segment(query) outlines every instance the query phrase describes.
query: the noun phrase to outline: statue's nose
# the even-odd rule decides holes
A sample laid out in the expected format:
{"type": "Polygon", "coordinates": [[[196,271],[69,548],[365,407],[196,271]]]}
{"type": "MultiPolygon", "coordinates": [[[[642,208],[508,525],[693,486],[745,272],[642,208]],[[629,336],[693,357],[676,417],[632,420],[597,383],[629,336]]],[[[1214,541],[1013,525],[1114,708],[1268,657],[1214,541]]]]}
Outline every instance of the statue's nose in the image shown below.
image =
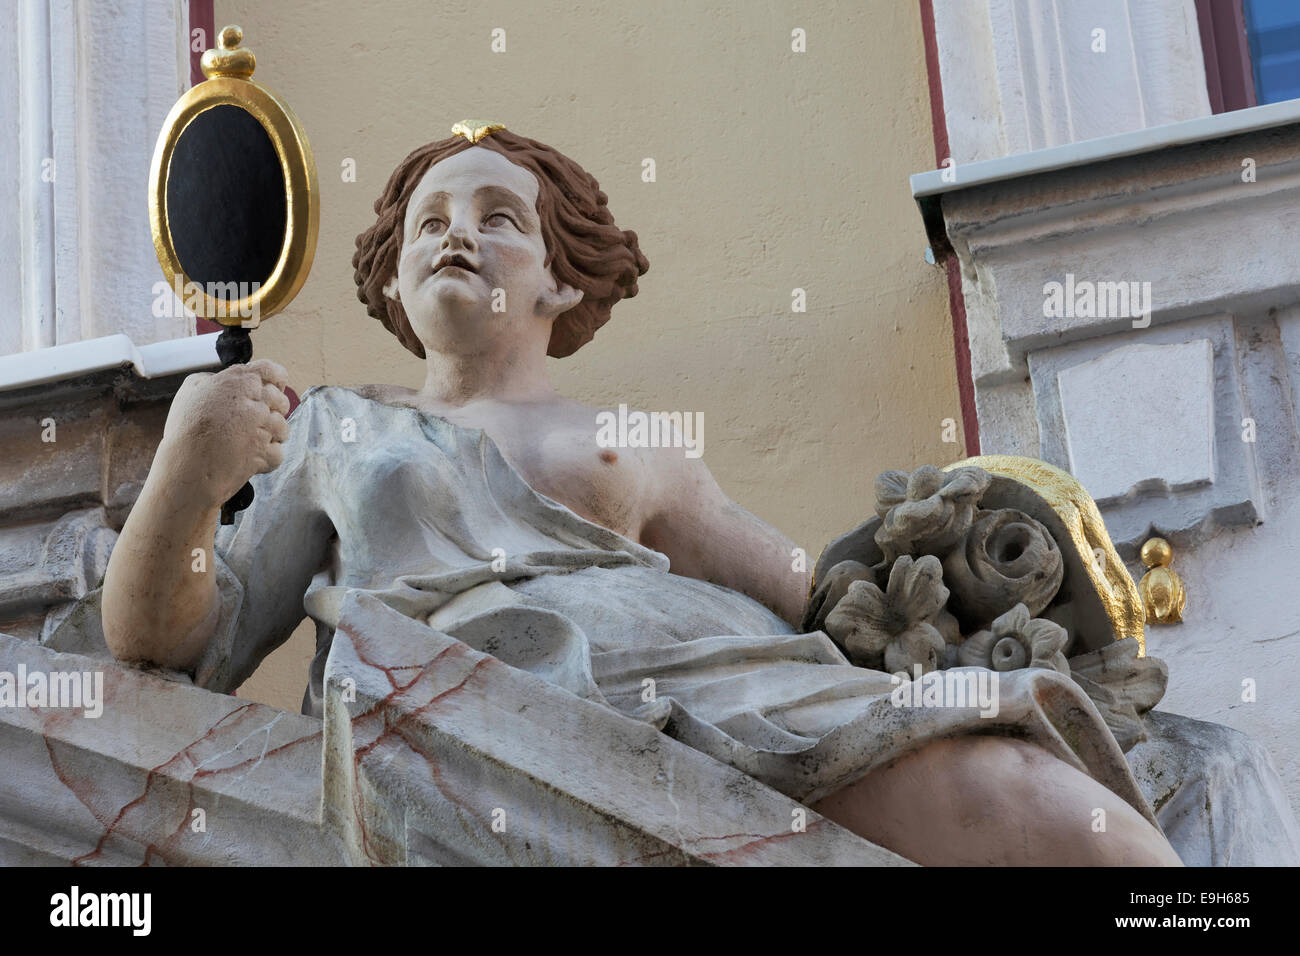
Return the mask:
{"type": "Polygon", "coordinates": [[[460,248],[475,249],[475,242],[470,231],[466,226],[464,220],[458,220],[449,225],[448,229],[444,236],[442,246],[445,249],[460,248]]]}

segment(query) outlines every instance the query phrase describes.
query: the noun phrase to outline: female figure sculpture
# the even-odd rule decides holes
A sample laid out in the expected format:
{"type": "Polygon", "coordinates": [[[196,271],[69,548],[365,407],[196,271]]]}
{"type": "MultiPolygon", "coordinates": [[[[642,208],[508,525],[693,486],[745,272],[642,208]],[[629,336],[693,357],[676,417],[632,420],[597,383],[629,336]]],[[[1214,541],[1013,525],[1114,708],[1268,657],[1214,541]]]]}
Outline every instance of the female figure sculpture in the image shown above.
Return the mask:
{"type": "Polygon", "coordinates": [[[560,152],[499,127],[459,127],[459,134],[415,150],[394,171],[354,257],[358,294],[368,311],[427,365],[422,389],[312,387],[289,423],[285,370],[266,360],[188,378],[175,398],[150,476],[113,550],[102,598],[104,637],[115,656],[187,671],[203,686],[229,693],[309,614],[317,623],[318,651],[303,709],[319,709],[323,668],[343,594],[366,589],[386,607],[641,720],[770,784],[876,843],[922,863],[1177,863],[1110,732],[1079,687],[1055,670],[1033,667],[1002,675],[997,717],[969,708],[897,708],[890,674],[853,665],[822,630],[799,633],[809,589],[808,572],[791,570],[792,541],[727,498],[702,462],[673,447],[602,449],[595,442],[597,410],[560,397],[550,384],[545,358],[567,356],[586,343],[649,268],[634,233],[618,229],[595,180],[560,152]],[[231,526],[216,528],[219,505],[253,475],[256,498],[231,526]],[[1092,827],[1097,807],[1106,810],[1106,829],[1092,827]],[[216,573],[194,571],[198,551],[216,573]]]}

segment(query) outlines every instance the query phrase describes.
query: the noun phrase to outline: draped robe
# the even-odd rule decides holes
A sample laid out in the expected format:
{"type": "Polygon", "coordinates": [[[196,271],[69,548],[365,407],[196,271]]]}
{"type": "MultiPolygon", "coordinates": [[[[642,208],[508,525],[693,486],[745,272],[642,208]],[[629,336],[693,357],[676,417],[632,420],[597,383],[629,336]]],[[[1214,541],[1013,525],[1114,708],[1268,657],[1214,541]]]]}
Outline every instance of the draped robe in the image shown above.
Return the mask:
{"type": "Polygon", "coordinates": [[[641,720],[803,802],[814,802],[886,763],[937,739],[965,734],[1002,734],[1029,740],[1099,781],[1154,823],[1156,819],[1117,742],[1087,695],[1067,676],[1038,667],[998,674],[996,715],[978,706],[898,706],[891,674],[852,666],[824,632],[800,633],[758,602],[737,591],[671,573],[669,557],[583,518],[529,486],[486,433],[413,408],[383,404],[348,388],[318,385],[307,392],[292,416],[281,467],[253,478],[254,503],[217,532],[214,551],[221,606],[218,627],[194,674],[196,684],[224,693],[235,691],[308,614],[316,623],[317,647],[302,710],[320,715],[325,665],[345,595],[356,589],[377,597],[382,613],[409,617],[584,697],[641,720]]]}

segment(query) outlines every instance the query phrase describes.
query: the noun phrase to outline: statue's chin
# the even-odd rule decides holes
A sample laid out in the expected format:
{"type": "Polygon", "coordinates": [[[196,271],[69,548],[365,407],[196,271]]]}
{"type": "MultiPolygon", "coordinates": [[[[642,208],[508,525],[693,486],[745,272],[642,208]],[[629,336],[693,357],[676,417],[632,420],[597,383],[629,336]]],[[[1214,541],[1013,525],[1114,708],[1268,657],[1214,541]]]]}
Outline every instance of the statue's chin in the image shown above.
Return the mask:
{"type": "Polygon", "coordinates": [[[501,313],[493,313],[491,309],[491,296],[476,281],[476,277],[467,275],[465,280],[453,277],[443,279],[436,276],[425,287],[421,288],[413,303],[408,300],[406,306],[408,319],[418,333],[449,324],[469,325],[480,323],[487,317],[495,315],[499,320],[501,313]]]}
{"type": "Polygon", "coordinates": [[[445,269],[429,278],[423,291],[424,297],[434,309],[445,308],[477,308],[489,299],[482,280],[479,276],[459,269],[445,269]]]}

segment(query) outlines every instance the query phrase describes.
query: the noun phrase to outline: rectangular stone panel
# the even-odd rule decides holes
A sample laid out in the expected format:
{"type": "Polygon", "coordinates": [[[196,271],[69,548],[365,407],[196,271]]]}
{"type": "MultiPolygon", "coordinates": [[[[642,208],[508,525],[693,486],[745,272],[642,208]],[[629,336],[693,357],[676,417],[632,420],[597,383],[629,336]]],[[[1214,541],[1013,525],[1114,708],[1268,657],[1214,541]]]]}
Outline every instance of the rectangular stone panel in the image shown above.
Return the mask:
{"type": "Polygon", "coordinates": [[[1214,384],[1213,349],[1208,339],[1199,338],[1189,342],[1163,345],[1137,344],[1122,346],[1060,371],[1057,376],[1071,473],[1078,478],[1100,506],[1112,503],[1142,488],[1181,490],[1214,482],[1214,384]]]}

